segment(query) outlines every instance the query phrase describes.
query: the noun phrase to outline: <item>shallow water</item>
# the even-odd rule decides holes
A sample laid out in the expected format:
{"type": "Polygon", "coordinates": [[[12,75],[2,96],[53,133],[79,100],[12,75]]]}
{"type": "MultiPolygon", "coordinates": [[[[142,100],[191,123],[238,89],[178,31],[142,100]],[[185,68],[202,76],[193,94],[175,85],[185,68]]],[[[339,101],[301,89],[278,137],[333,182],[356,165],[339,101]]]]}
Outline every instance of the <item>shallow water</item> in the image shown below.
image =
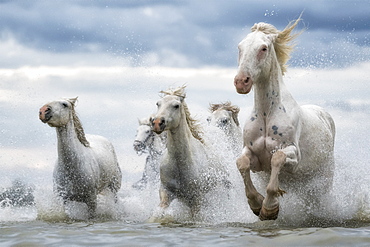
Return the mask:
{"type": "MultiPolygon", "coordinates": [[[[78,203],[67,205],[65,213],[59,201],[53,196],[50,179],[40,179],[39,184],[35,184],[35,205],[26,207],[17,207],[11,206],[0,208],[0,246],[7,246],[184,246],[316,246],[370,246],[370,217],[368,189],[355,182],[351,185],[342,183],[345,172],[337,172],[332,195],[335,201],[330,204],[327,210],[316,216],[312,214],[305,214],[309,210],[309,206],[293,202],[294,195],[288,195],[281,199],[281,211],[279,217],[276,221],[260,221],[250,211],[243,196],[236,200],[232,198],[237,205],[228,207],[215,199],[216,206],[205,209],[206,220],[200,221],[192,221],[187,218],[189,211],[177,201],[173,202],[168,212],[168,218],[161,223],[148,223],[150,216],[157,213],[158,197],[156,185],[142,191],[137,191],[131,188],[130,182],[124,184],[119,194],[119,202],[115,205],[108,195],[98,197],[97,218],[93,221],[86,220],[86,206],[78,203]],[[336,205],[340,206],[333,212],[329,211],[336,205]],[[358,189],[355,194],[351,191],[354,186],[358,189]]],[[[125,177],[126,182],[131,178],[125,177]]]]}
{"type": "Polygon", "coordinates": [[[5,246],[108,246],[214,246],[244,246],[248,245],[259,246],[370,246],[370,224],[360,225],[356,224],[349,227],[295,227],[281,226],[275,222],[258,222],[250,224],[231,223],[216,225],[188,224],[170,224],[144,223],[121,221],[89,222],[48,222],[37,220],[22,222],[12,222],[0,223],[0,245],[5,246]]]}

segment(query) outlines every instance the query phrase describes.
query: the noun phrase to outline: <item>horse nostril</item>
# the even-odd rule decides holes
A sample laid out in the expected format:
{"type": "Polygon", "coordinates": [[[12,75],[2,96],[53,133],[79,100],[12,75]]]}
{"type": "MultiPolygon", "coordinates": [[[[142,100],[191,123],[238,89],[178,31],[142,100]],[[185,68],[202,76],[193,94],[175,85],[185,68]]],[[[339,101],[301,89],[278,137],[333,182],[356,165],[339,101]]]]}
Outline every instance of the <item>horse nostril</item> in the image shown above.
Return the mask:
{"type": "Polygon", "coordinates": [[[162,117],[159,125],[162,126],[165,124],[165,119],[163,118],[162,117]]]}
{"type": "Polygon", "coordinates": [[[245,83],[248,83],[250,79],[250,77],[246,77],[244,80],[245,83]]]}
{"type": "Polygon", "coordinates": [[[156,118],[152,121],[152,125],[153,131],[157,133],[161,132],[165,129],[166,125],[166,122],[164,117],[160,117],[162,118],[156,118]]]}
{"type": "Polygon", "coordinates": [[[226,118],[221,118],[223,119],[219,119],[217,122],[217,126],[223,128],[227,126],[228,124],[228,119],[226,118]]]}

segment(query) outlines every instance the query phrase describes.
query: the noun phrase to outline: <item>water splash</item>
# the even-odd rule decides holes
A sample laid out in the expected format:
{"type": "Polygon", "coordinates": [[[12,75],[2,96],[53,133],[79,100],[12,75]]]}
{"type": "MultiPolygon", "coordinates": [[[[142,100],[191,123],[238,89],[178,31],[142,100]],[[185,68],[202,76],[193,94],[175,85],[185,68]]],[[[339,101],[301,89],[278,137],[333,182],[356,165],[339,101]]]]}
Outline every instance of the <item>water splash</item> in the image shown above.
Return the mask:
{"type": "MultiPolygon", "coordinates": [[[[154,183],[142,190],[133,189],[131,185],[141,176],[141,172],[137,173],[135,178],[132,172],[123,169],[124,176],[123,185],[118,195],[119,199],[116,204],[109,193],[98,197],[97,222],[110,221],[149,222],[152,216],[162,219],[162,223],[168,224],[172,223],[209,224],[213,225],[224,224],[240,224],[256,227],[293,226],[297,227],[316,226],[353,226],[370,223],[370,202],[369,191],[370,177],[366,163],[359,154],[357,160],[350,159],[342,153],[343,157],[336,154],[336,165],[332,190],[329,195],[319,196],[321,203],[317,204],[303,197],[304,193],[298,188],[284,188],[287,192],[280,200],[280,210],[279,217],[276,221],[260,222],[256,216],[250,211],[244,192],[244,187],[242,179],[235,165],[235,158],[224,142],[222,135],[210,134],[207,138],[216,149],[215,153],[225,161],[224,165],[227,169],[230,186],[218,186],[204,197],[206,203],[202,206],[198,217],[193,220],[190,216],[190,210],[180,202],[176,200],[164,211],[159,208],[159,183],[154,183]]],[[[87,221],[86,205],[79,203],[70,203],[64,206],[60,199],[55,197],[52,188],[51,173],[44,173],[38,180],[34,188],[34,194],[35,205],[26,207],[7,206],[0,209],[0,222],[27,221],[39,220],[49,222],[87,221]]],[[[264,194],[265,183],[252,173],[252,178],[258,190],[264,194]]],[[[337,151],[346,150],[346,143],[340,143],[337,151]]]]}

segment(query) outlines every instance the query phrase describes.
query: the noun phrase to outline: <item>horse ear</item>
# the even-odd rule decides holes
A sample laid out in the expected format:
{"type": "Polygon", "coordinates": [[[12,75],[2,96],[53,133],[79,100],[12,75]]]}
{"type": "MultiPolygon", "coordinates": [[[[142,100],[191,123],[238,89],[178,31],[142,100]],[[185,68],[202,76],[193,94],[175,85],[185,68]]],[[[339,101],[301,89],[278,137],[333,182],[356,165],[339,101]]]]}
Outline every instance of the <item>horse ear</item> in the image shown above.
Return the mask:
{"type": "Polygon", "coordinates": [[[140,118],[142,119],[138,118],[139,125],[142,125],[146,123],[146,118],[140,118]]]}
{"type": "Polygon", "coordinates": [[[68,101],[74,105],[75,105],[76,101],[77,103],[78,97],[77,95],[77,97],[68,99],[68,101]]]}
{"type": "Polygon", "coordinates": [[[154,118],[154,115],[150,115],[149,117],[145,117],[140,119],[141,118],[136,119],[139,121],[139,125],[150,125],[150,121],[151,123],[150,119],[154,118]]]}

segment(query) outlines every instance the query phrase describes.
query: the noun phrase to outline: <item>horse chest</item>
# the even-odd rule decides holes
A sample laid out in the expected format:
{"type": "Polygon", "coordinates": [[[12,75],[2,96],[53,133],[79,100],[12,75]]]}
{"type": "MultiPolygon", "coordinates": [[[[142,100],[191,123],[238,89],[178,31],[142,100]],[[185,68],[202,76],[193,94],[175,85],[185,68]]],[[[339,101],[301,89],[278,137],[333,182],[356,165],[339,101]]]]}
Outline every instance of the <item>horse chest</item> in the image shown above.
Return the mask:
{"type": "Polygon", "coordinates": [[[254,171],[270,170],[270,162],[273,152],[277,150],[285,147],[295,142],[295,127],[290,123],[289,119],[284,119],[283,116],[277,115],[271,118],[262,118],[258,119],[256,116],[251,118],[246,124],[244,130],[244,145],[250,152],[252,157],[251,160],[251,169],[254,171]]]}

